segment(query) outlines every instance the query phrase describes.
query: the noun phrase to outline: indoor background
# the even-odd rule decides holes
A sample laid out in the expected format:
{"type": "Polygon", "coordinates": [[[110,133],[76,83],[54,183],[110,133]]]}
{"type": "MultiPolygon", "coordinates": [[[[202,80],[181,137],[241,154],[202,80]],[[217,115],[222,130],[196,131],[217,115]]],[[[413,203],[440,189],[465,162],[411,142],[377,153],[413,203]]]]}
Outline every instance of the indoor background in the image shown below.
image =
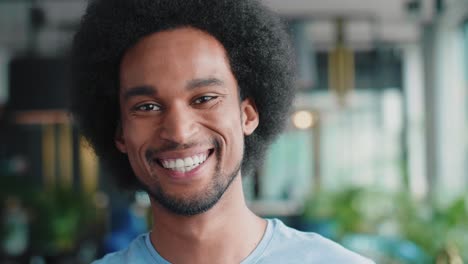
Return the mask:
{"type": "MultiPolygon", "coordinates": [[[[244,179],[245,191],[250,206],[259,216],[280,218],[295,228],[319,233],[381,263],[468,263],[468,0],[264,0],[263,2],[281,15],[286,22],[296,51],[298,95],[285,132],[269,149],[264,165],[253,175],[244,179]]],[[[67,110],[71,83],[68,58],[71,41],[87,3],[83,0],[0,0],[0,263],[87,263],[103,254],[124,248],[137,234],[147,231],[150,225],[149,200],[145,193],[129,193],[115,188],[108,173],[79,134],[67,110]]]]}

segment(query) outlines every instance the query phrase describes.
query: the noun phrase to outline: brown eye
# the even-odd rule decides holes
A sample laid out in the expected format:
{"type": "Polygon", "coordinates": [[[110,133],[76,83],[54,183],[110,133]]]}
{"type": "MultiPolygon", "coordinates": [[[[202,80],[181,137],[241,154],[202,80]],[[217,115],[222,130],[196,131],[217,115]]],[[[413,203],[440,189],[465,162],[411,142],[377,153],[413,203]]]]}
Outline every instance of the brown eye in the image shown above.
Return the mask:
{"type": "Polygon", "coordinates": [[[198,98],[193,101],[194,104],[202,104],[215,99],[218,97],[216,96],[202,96],[198,98]]]}
{"type": "Polygon", "coordinates": [[[150,103],[146,104],[138,105],[136,108],[137,111],[146,111],[144,112],[153,111],[158,111],[162,108],[156,104],[153,104],[150,103]]]}

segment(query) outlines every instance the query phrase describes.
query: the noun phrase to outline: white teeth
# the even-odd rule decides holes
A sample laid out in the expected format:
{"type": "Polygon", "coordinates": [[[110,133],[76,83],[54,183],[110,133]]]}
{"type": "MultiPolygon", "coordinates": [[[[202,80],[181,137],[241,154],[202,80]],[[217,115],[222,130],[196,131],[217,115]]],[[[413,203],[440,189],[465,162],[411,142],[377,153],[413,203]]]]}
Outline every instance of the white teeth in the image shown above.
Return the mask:
{"type": "Polygon", "coordinates": [[[197,157],[200,163],[203,163],[206,159],[206,155],[202,154],[198,155],[197,157]]]}
{"type": "Polygon", "coordinates": [[[181,159],[177,159],[176,162],[176,167],[184,167],[184,161],[181,159]]]}
{"type": "Polygon", "coordinates": [[[186,167],[190,167],[194,165],[194,162],[192,158],[190,157],[188,157],[184,159],[184,166],[186,167]]]}
{"type": "Polygon", "coordinates": [[[176,171],[184,172],[187,170],[183,167],[179,168],[175,168],[176,171]]]}
{"type": "Polygon", "coordinates": [[[204,162],[207,158],[207,154],[198,154],[200,155],[195,155],[191,157],[187,157],[183,159],[171,159],[161,160],[161,164],[162,164],[164,168],[166,168],[181,172],[187,172],[192,170],[197,167],[204,162]]]}

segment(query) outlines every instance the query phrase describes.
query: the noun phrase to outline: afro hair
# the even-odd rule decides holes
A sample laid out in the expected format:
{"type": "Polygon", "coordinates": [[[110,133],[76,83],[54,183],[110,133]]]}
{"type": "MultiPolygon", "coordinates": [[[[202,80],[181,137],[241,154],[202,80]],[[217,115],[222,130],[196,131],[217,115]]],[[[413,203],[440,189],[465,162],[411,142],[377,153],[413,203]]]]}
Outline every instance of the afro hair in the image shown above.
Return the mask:
{"type": "Polygon", "coordinates": [[[291,107],[294,94],[294,79],[291,47],[285,26],[277,16],[256,0],[91,0],[82,19],[80,26],[74,38],[72,52],[74,78],[72,114],[82,133],[120,186],[133,190],[139,186],[126,155],[117,150],[114,139],[120,120],[119,99],[119,66],[125,51],[143,37],[151,33],[183,27],[192,27],[206,32],[216,38],[224,47],[227,53],[231,69],[238,82],[241,99],[252,98],[256,104],[260,120],[259,125],[253,134],[245,138],[244,158],[242,162],[242,175],[250,174],[261,161],[268,146],[277,135],[282,131],[291,107]]]}

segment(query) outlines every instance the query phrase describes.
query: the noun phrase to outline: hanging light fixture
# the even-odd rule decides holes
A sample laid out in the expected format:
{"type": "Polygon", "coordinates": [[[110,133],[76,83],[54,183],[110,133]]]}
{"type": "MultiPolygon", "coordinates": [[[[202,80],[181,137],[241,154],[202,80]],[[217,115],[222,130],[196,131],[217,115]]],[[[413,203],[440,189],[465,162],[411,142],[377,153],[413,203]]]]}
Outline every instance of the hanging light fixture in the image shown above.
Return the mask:
{"type": "Polygon", "coordinates": [[[292,118],[294,126],[299,129],[304,130],[313,127],[316,121],[316,117],[312,112],[304,110],[301,110],[294,113],[292,118]]]}
{"type": "Polygon", "coordinates": [[[339,17],[336,21],[336,44],[334,49],[329,53],[328,60],[328,71],[329,87],[336,95],[341,106],[345,106],[347,96],[354,86],[354,53],[346,47],[344,36],[344,19],[339,17]]]}

